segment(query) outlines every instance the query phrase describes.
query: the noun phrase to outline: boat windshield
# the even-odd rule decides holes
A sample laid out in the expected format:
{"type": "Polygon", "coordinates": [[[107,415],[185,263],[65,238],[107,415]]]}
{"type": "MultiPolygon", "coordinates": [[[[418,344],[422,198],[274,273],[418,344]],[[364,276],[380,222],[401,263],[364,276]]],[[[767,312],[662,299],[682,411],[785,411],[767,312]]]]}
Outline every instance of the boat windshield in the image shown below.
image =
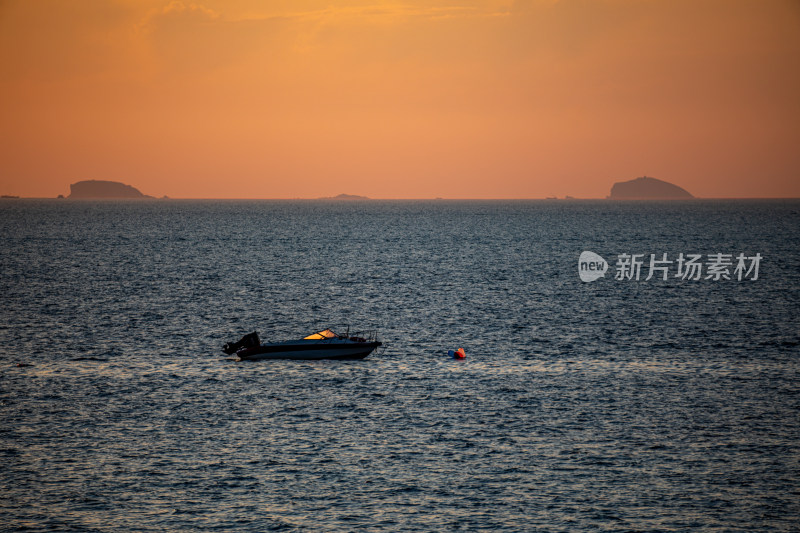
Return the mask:
{"type": "Polygon", "coordinates": [[[306,340],[318,340],[336,338],[339,336],[330,329],[326,329],[320,332],[312,334],[303,338],[306,340]]]}

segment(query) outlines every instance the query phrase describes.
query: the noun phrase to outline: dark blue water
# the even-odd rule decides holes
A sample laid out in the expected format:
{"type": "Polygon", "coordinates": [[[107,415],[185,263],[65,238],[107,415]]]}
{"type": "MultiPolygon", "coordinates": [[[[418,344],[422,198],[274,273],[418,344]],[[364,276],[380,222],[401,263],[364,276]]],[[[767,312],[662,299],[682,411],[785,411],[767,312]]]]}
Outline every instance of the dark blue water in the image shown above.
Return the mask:
{"type": "Polygon", "coordinates": [[[188,201],[94,202],[8,200],[0,203],[0,524],[3,531],[357,530],[730,531],[797,531],[800,510],[800,201],[587,202],[210,202],[188,201]],[[269,340],[293,338],[340,323],[379,331],[387,350],[362,361],[232,361],[220,352],[221,344],[256,329],[269,340]],[[667,279],[616,280],[613,273],[619,253],[678,257],[678,253],[762,255],[758,279],[700,280],[667,279]],[[578,277],[578,256],[586,249],[602,255],[611,267],[605,278],[585,284],[578,277]],[[462,346],[467,352],[464,362],[446,358],[446,351],[462,346]]]}

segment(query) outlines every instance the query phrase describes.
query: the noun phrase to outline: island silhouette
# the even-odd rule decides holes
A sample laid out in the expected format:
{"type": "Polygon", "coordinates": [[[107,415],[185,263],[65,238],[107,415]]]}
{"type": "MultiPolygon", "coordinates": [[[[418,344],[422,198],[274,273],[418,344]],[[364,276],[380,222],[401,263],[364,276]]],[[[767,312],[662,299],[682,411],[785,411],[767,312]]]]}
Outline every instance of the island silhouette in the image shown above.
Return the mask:
{"type": "Polygon", "coordinates": [[[73,199],[115,199],[134,198],[145,199],[154,197],[142,194],[139,190],[132,186],[119,182],[103,180],[85,180],[74,183],[70,185],[70,195],[66,198],[73,199]]]}
{"type": "Polygon", "coordinates": [[[665,181],[650,177],[644,176],[627,181],[615,183],[612,187],[610,193],[607,199],[618,200],[657,199],[690,199],[695,197],[681,187],[665,181]]]}
{"type": "Polygon", "coordinates": [[[320,200],[370,200],[370,197],[348,194],[343,193],[333,197],[325,197],[317,198],[320,200]]]}

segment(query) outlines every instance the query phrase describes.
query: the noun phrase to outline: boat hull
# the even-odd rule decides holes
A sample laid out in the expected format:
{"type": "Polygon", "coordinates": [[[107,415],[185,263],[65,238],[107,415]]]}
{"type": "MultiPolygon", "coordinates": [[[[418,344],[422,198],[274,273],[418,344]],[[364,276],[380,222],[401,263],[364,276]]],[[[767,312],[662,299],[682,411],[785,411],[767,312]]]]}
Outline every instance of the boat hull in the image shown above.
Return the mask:
{"type": "Polygon", "coordinates": [[[330,359],[349,360],[365,358],[382,343],[376,341],[361,343],[340,343],[290,344],[282,343],[262,345],[237,352],[241,360],[289,359],[300,360],[313,360],[330,359]]]}

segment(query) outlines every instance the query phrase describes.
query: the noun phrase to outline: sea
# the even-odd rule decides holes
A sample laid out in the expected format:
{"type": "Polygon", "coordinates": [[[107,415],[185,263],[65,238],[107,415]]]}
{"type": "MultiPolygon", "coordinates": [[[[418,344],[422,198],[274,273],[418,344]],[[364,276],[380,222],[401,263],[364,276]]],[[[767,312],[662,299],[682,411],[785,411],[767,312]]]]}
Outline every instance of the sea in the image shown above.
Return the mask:
{"type": "Polygon", "coordinates": [[[213,201],[185,200],[95,201],[3,199],[0,208],[0,531],[638,531],[798,531],[800,527],[800,200],[611,201],[607,200],[469,201],[213,201]],[[329,327],[338,331],[377,330],[383,346],[366,359],[353,361],[240,361],[221,352],[221,346],[255,330],[266,341],[298,338],[329,327]],[[467,353],[462,361],[447,356],[458,347],[467,353]]]}

